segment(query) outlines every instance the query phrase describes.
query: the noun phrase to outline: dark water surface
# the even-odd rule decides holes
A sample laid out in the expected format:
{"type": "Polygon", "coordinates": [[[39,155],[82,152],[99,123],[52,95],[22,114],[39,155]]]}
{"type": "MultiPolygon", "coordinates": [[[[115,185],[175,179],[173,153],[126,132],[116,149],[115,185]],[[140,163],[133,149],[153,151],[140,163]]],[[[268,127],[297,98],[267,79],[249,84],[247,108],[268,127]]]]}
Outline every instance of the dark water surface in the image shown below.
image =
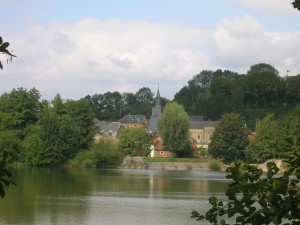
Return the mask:
{"type": "Polygon", "coordinates": [[[38,225],[67,224],[75,224],[90,225],[94,224],[113,225],[183,225],[206,224],[190,218],[191,210],[197,210],[204,213],[209,206],[207,201],[210,195],[222,197],[228,185],[225,174],[211,171],[174,171],[152,170],[123,170],[71,169],[59,169],[49,168],[45,169],[30,168],[13,170],[14,180],[18,187],[12,186],[7,190],[7,195],[4,199],[0,199],[0,224],[34,224],[38,225]]]}

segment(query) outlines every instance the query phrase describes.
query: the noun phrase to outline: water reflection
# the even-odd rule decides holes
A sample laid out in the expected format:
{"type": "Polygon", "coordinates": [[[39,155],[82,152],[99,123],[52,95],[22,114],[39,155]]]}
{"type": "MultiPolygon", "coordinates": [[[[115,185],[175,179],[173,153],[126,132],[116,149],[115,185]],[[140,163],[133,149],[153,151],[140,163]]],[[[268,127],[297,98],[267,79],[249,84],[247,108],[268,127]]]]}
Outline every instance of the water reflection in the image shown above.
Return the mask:
{"type": "Polygon", "coordinates": [[[14,170],[14,178],[19,187],[11,186],[8,190],[6,198],[0,201],[0,224],[103,224],[107,225],[120,224],[165,224],[169,223],[175,224],[200,224],[189,217],[192,210],[196,209],[204,212],[208,205],[207,200],[210,195],[222,196],[228,184],[223,173],[204,171],[172,171],[150,170],[107,170],[85,169],[37,169],[29,168],[14,170]]]}

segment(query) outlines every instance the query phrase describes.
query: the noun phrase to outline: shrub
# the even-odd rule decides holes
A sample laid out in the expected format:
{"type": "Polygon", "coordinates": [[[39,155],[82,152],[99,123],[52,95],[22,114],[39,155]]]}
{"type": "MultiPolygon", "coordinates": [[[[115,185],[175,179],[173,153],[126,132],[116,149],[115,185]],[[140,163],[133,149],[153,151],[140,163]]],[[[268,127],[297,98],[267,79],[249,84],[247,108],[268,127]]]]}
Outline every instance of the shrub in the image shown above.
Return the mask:
{"type": "Polygon", "coordinates": [[[210,160],[209,163],[209,168],[214,171],[220,171],[221,169],[221,165],[219,161],[217,160],[210,160]]]}
{"type": "Polygon", "coordinates": [[[73,160],[69,162],[69,165],[74,166],[79,166],[87,168],[111,168],[116,167],[120,165],[123,159],[123,155],[118,149],[117,143],[114,140],[110,139],[102,139],[98,142],[93,144],[89,150],[88,151],[84,151],[78,154],[73,160]]]}

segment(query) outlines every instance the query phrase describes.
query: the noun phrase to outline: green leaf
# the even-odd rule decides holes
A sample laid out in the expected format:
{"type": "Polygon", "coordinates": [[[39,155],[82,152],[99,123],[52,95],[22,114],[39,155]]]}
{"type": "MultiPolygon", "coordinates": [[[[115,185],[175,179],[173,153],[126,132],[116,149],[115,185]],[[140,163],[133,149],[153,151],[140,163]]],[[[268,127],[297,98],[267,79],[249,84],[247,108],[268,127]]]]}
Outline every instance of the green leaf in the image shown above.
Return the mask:
{"type": "Polygon", "coordinates": [[[217,198],[214,196],[213,196],[209,198],[209,203],[214,206],[217,206],[217,198]]]}

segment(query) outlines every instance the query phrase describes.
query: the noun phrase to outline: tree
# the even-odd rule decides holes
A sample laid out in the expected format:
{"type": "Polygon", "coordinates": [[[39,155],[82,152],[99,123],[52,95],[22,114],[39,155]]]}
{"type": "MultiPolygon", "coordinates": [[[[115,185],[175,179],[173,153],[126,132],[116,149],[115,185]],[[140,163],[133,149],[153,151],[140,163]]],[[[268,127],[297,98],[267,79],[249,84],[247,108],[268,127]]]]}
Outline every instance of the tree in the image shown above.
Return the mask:
{"type": "Polygon", "coordinates": [[[300,88],[299,90],[300,84],[300,75],[296,75],[298,76],[290,76],[286,78],[285,92],[286,102],[288,104],[293,106],[300,102],[300,88]]]}
{"type": "Polygon", "coordinates": [[[64,106],[66,110],[66,115],[70,116],[71,121],[75,124],[76,127],[78,127],[80,135],[77,140],[77,144],[79,149],[87,149],[89,148],[89,144],[93,141],[94,133],[94,126],[93,119],[95,118],[95,114],[93,112],[92,108],[88,102],[84,99],[79,99],[81,100],[67,100],[64,104],[64,106]]]}
{"type": "Polygon", "coordinates": [[[135,95],[137,103],[140,104],[146,105],[147,104],[152,104],[154,100],[154,95],[151,91],[150,88],[146,87],[142,87],[144,88],[141,88],[137,91],[135,95]]]}
{"type": "Polygon", "coordinates": [[[298,9],[299,11],[300,9],[300,0],[294,0],[296,1],[292,2],[294,8],[298,9]]]}
{"type": "Polygon", "coordinates": [[[230,163],[236,160],[241,159],[241,160],[245,159],[245,150],[248,143],[247,135],[245,127],[245,123],[239,114],[232,113],[228,114],[224,114],[215,128],[215,130],[212,137],[211,142],[208,147],[208,152],[215,158],[223,159],[222,160],[227,163],[230,163]]]}
{"type": "Polygon", "coordinates": [[[283,78],[280,77],[278,71],[272,66],[268,64],[261,63],[251,66],[247,73],[247,87],[245,99],[248,103],[257,107],[263,107],[270,106],[279,105],[283,102],[284,90],[284,83],[283,78]]]}
{"type": "Polygon", "coordinates": [[[162,139],[164,149],[171,151],[177,154],[177,156],[181,156],[186,155],[190,149],[189,145],[190,143],[189,124],[190,126],[189,117],[184,110],[182,106],[175,102],[172,103],[168,103],[165,108],[157,123],[158,129],[159,134],[162,139]]]}
{"type": "Polygon", "coordinates": [[[6,169],[8,154],[8,153],[4,151],[1,156],[0,159],[0,194],[1,198],[4,198],[5,196],[5,188],[9,187],[10,183],[11,184],[17,185],[11,180],[12,174],[12,173],[6,169]]]}
{"type": "Polygon", "coordinates": [[[22,88],[14,89],[11,92],[2,94],[0,98],[0,114],[4,115],[4,118],[1,118],[1,126],[18,132],[21,139],[24,135],[24,130],[27,126],[35,123],[38,119],[38,115],[41,109],[40,97],[40,93],[37,89],[33,88],[29,90],[22,88]]]}
{"type": "Polygon", "coordinates": [[[228,174],[226,178],[232,180],[226,192],[227,202],[219,201],[214,195],[208,199],[212,207],[203,215],[193,210],[192,217],[198,220],[206,220],[214,224],[226,225],[225,217],[236,221],[230,223],[238,225],[257,224],[265,225],[272,224],[278,225],[281,224],[300,224],[300,216],[299,212],[300,202],[300,190],[299,186],[300,180],[300,150],[299,146],[300,136],[294,142],[294,157],[287,160],[287,169],[283,174],[279,174],[279,169],[274,162],[269,162],[267,165],[268,172],[263,176],[263,171],[254,165],[250,165],[237,162],[232,166],[227,169],[228,174]]]}
{"type": "Polygon", "coordinates": [[[16,134],[16,132],[11,130],[0,130],[0,154],[3,154],[5,151],[8,155],[6,162],[11,163],[16,161],[19,159],[19,155],[23,149],[22,142],[18,137],[16,134]]]}
{"type": "Polygon", "coordinates": [[[255,73],[256,73],[260,74],[265,72],[269,72],[278,76],[279,76],[279,74],[278,70],[274,68],[274,67],[269,64],[264,63],[260,63],[258,64],[252,65],[248,71],[247,72],[248,75],[255,73]]]}
{"type": "MultiPolygon", "coordinates": [[[[3,42],[2,37],[0,37],[0,54],[5,54],[7,58],[7,62],[11,61],[9,62],[11,62],[13,57],[17,57],[14,55],[7,49],[9,46],[10,45],[9,42],[3,42]]],[[[2,62],[0,60],[0,68],[2,71],[3,67],[2,62]]]]}
{"type": "Polygon", "coordinates": [[[136,156],[136,155],[141,156],[148,156],[150,153],[151,137],[149,133],[146,130],[142,129],[126,129],[121,132],[119,142],[119,146],[121,150],[125,155],[136,156]]]}
{"type": "Polygon", "coordinates": [[[52,102],[52,104],[44,105],[43,109],[40,113],[39,120],[34,124],[30,126],[26,129],[26,133],[24,141],[25,150],[23,160],[26,164],[39,166],[60,165],[64,163],[69,159],[74,157],[80,150],[88,149],[89,146],[93,139],[94,130],[92,121],[94,117],[91,107],[87,101],[83,99],[78,101],[70,100],[64,102],[58,94],[52,102]]]}
{"type": "Polygon", "coordinates": [[[290,155],[290,151],[291,147],[289,142],[288,137],[285,133],[283,128],[280,124],[275,118],[275,114],[270,114],[264,118],[260,121],[259,121],[257,125],[255,139],[250,142],[246,152],[252,162],[260,162],[258,163],[264,162],[269,159],[276,158],[286,158],[290,155]]]}

